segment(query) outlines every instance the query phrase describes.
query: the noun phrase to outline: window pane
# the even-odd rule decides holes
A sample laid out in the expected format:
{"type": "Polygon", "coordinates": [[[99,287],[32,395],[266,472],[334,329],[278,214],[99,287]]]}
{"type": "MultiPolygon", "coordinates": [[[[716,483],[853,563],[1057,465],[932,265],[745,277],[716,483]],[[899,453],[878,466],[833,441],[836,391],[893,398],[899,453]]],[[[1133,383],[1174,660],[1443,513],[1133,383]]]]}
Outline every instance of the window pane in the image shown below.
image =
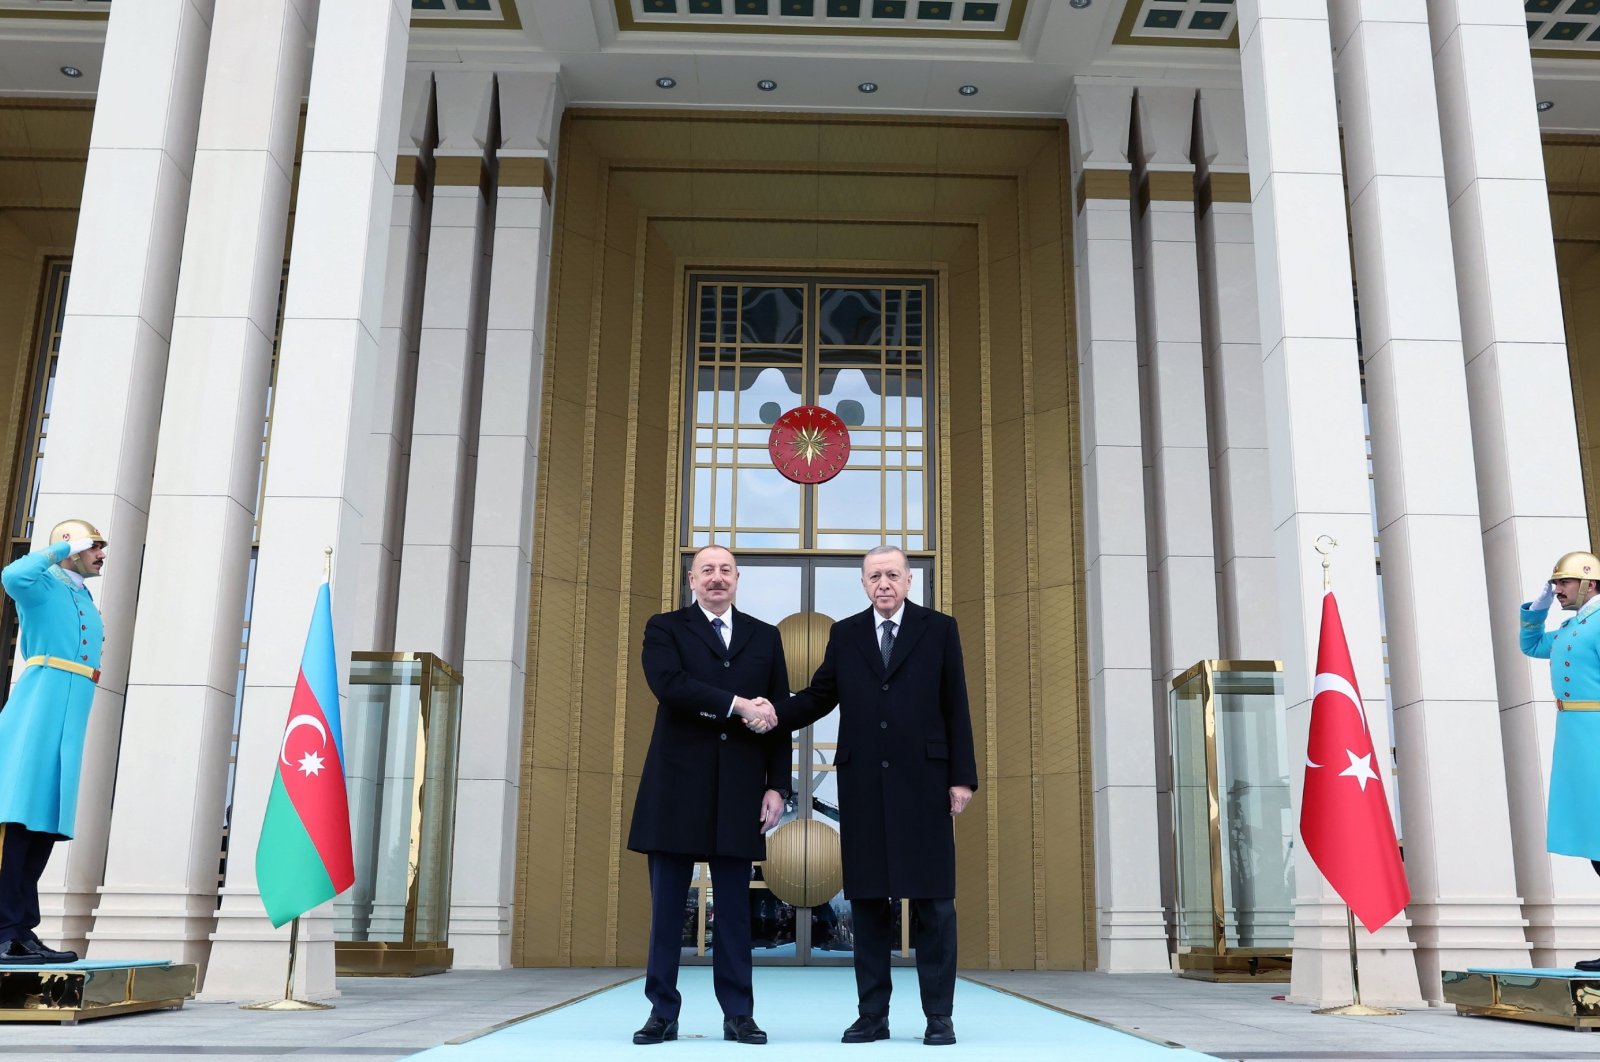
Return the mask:
{"type": "Polygon", "coordinates": [[[741,342],[747,345],[796,344],[803,342],[803,303],[804,289],[800,287],[743,287],[742,292],[742,317],[740,333],[741,342]]]}
{"type": "Polygon", "coordinates": [[[828,345],[877,346],[882,340],[882,291],[878,289],[854,288],[822,288],[819,295],[819,323],[821,344],[828,345]]]}
{"type": "Polygon", "coordinates": [[[848,424],[854,422],[854,426],[874,428],[883,424],[883,401],[881,397],[882,373],[874,369],[833,369],[824,369],[819,376],[819,393],[818,404],[836,413],[848,424]]]}
{"type": "MultiPolygon", "coordinates": [[[[775,406],[777,416],[801,404],[802,384],[802,370],[798,368],[741,368],[738,376],[740,388],[738,423],[768,425],[775,423],[776,415],[769,420],[763,414],[763,408],[775,406]]],[[[775,412],[769,408],[765,412],[775,412]]]]}
{"type": "Polygon", "coordinates": [[[787,479],[773,467],[762,468],[742,468],[738,472],[737,524],[742,533],[745,528],[756,530],[798,529],[800,525],[800,511],[801,497],[800,485],[787,479]]]}
{"type": "Polygon", "coordinates": [[[869,529],[882,527],[881,477],[875,472],[847,468],[832,479],[817,486],[818,528],[841,529],[869,529]]]}
{"type": "Polygon", "coordinates": [[[712,471],[706,468],[696,468],[693,475],[693,493],[692,524],[697,527],[707,527],[710,522],[710,498],[712,471]]]}

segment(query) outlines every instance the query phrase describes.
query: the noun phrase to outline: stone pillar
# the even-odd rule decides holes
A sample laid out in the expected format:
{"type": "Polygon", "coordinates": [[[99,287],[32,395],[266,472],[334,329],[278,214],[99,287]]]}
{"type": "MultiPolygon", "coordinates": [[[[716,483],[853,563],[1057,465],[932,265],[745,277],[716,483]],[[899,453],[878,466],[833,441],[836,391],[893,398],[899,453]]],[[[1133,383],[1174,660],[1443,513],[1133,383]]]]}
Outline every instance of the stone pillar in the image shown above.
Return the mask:
{"type": "Polygon", "coordinates": [[[1076,212],[1074,228],[1083,445],[1086,610],[1094,792],[1098,964],[1107,972],[1169,970],[1159,857],[1154,727],[1150,704],[1152,669],[1142,445],[1130,200],[1131,186],[1128,135],[1132,104],[1132,88],[1078,81],[1069,104],[1076,212]]]}
{"type": "Polygon", "coordinates": [[[1197,230],[1203,346],[1206,366],[1216,554],[1218,570],[1219,652],[1223,659],[1280,660],[1282,633],[1276,606],[1276,563],[1273,553],[1267,443],[1255,269],[1242,94],[1236,90],[1200,89],[1196,117],[1194,156],[1197,167],[1197,230]]]}
{"type": "MultiPolygon", "coordinates": [[[[404,90],[379,348],[372,392],[371,426],[368,437],[366,486],[351,651],[392,651],[400,564],[400,530],[405,517],[405,493],[424,273],[427,258],[432,151],[437,129],[433,120],[433,79],[431,71],[408,71],[404,90]]],[[[377,874],[375,863],[362,863],[364,853],[375,861],[382,857],[376,843],[385,779],[378,774],[384,764],[412,763],[411,744],[398,760],[394,758],[396,737],[413,732],[402,720],[391,720],[388,726],[363,731],[346,723],[345,767],[356,864],[356,883],[334,901],[336,938],[373,940],[372,909],[377,874]]],[[[409,820],[401,830],[409,837],[409,820]]]]}
{"type": "MultiPolygon", "coordinates": [[[[408,0],[347,0],[322,6],[318,22],[297,197],[292,256],[281,341],[244,703],[242,711],[228,869],[204,992],[207,999],[267,998],[284,990],[289,928],[271,929],[256,886],[254,853],[327,547],[334,547],[333,620],[341,692],[345,689],[356,592],[370,398],[379,334],[410,8],[408,0]]],[[[303,918],[295,992],[305,998],[334,993],[330,904],[303,918]]]]}
{"type": "Polygon", "coordinates": [[[488,72],[439,71],[435,76],[439,139],[435,151],[429,246],[418,356],[395,637],[396,650],[434,652],[454,667],[461,664],[462,622],[466,601],[466,564],[473,517],[468,509],[483,372],[484,301],[493,210],[489,195],[492,149],[489,141],[496,128],[493,75],[488,72]]]}
{"type": "Polygon", "coordinates": [[[262,430],[269,384],[300,99],[305,89],[315,3],[264,0],[219,8],[213,24],[158,446],[104,886],[91,939],[89,958],[160,958],[205,964],[214,915],[241,630],[258,492],[262,430]]]}
{"type": "Polygon", "coordinates": [[[368,471],[358,597],[351,651],[393,651],[403,526],[406,510],[406,486],[422,307],[422,295],[428,252],[433,154],[437,133],[433,115],[433,77],[431,71],[409,71],[406,80],[391,211],[391,227],[378,360],[375,372],[367,462],[368,471]]]}
{"type": "MultiPolygon", "coordinates": [[[[1298,823],[1304,772],[1294,753],[1306,748],[1321,610],[1322,570],[1312,544],[1323,534],[1340,542],[1332,567],[1336,591],[1380,771],[1396,807],[1386,751],[1391,744],[1381,651],[1373,535],[1338,131],[1326,9],[1300,0],[1248,0],[1240,5],[1240,41],[1250,169],[1276,556],[1291,769],[1291,814],[1298,823]]],[[[1294,955],[1290,999],[1322,1004],[1349,1000],[1351,991],[1345,906],[1297,844],[1294,955]]],[[[1404,915],[1375,935],[1360,931],[1362,997],[1369,1003],[1421,1004],[1404,915]]]]}
{"type": "Polygon", "coordinates": [[[508,968],[513,889],[531,562],[551,238],[551,183],[564,97],[555,74],[514,73],[498,76],[501,133],[476,477],[464,662],[464,694],[457,807],[473,809],[456,821],[450,936],[458,968],[508,968]]]}
{"type": "Polygon", "coordinates": [[[1546,185],[1526,31],[1521,6],[1427,0],[1462,333],[1492,637],[1517,878],[1534,966],[1555,967],[1600,954],[1600,881],[1584,861],[1545,852],[1547,786],[1555,724],[1547,662],[1520,655],[1518,609],[1563,553],[1590,546],[1546,185]]]}
{"type": "Polygon", "coordinates": [[[49,451],[37,508],[38,539],[58,520],[77,516],[93,521],[112,541],[105,576],[92,587],[107,628],[101,678],[86,737],[74,842],[58,846],[41,881],[42,938],[84,950],[97,888],[103,876],[143,549],[177,286],[212,12],[212,0],[152,0],[113,11],[108,23],[50,425],[49,451]]]}
{"type": "Polygon", "coordinates": [[[1411,920],[1423,996],[1442,1003],[1441,971],[1479,966],[1524,967],[1530,962],[1514,874],[1487,596],[1468,405],[1425,0],[1335,0],[1331,8],[1340,79],[1378,517],[1407,873],[1412,889],[1411,920]],[[1449,623],[1440,623],[1437,578],[1449,572],[1449,623]]]}

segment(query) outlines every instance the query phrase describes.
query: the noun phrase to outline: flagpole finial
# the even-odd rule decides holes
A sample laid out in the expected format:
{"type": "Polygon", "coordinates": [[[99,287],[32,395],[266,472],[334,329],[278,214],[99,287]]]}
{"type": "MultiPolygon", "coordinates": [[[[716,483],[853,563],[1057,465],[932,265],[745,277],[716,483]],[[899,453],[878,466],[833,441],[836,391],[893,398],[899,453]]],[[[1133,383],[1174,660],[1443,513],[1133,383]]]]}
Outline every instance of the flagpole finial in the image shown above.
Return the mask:
{"type": "Polygon", "coordinates": [[[1323,586],[1325,593],[1331,589],[1331,553],[1338,545],[1337,541],[1328,535],[1324,534],[1319,536],[1314,540],[1313,549],[1322,556],[1321,564],[1323,571],[1323,586]]]}
{"type": "Polygon", "coordinates": [[[333,552],[333,547],[327,545],[324,550],[324,582],[329,582],[331,579],[331,560],[333,552]]]}

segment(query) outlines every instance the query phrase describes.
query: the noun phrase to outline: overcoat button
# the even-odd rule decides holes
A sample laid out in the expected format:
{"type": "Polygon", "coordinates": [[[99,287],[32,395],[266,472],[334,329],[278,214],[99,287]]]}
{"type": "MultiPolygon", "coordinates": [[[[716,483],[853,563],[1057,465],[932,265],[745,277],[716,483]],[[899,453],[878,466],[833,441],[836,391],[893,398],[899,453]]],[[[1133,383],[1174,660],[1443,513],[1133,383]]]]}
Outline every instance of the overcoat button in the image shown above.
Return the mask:
{"type": "Polygon", "coordinates": [[[887,729],[887,721],[880,721],[880,729],[887,729]]]}
{"type": "Polygon", "coordinates": [[[883,760],[881,764],[883,768],[889,768],[889,761],[883,760]]]}
{"type": "Polygon", "coordinates": [[[725,668],[731,667],[731,661],[726,660],[723,662],[725,668]]]}
{"type": "Polygon", "coordinates": [[[881,686],[882,691],[888,691],[890,686],[886,683],[881,686]]]}
{"type": "Polygon", "coordinates": [[[720,739],[724,741],[728,740],[728,736],[725,732],[719,735],[720,739]]]}

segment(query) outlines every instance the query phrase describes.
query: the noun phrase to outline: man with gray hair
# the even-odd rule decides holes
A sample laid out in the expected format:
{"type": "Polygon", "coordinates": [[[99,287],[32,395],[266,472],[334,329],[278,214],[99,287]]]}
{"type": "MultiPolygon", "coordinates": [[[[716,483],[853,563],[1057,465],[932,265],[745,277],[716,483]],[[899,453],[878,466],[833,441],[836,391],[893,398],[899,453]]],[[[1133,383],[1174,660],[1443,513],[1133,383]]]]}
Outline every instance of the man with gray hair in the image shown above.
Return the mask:
{"type": "Polygon", "coordinates": [[[836,762],[845,894],[852,906],[859,1018],[842,1035],[842,1043],[865,1043],[889,1038],[890,956],[893,945],[893,901],[910,899],[922,1006],[928,1022],[922,1042],[932,1046],[955,1044],[952,1009],[956,969],[955,860],[953,817],[964,811],[978,784],[963,661],[955,619],[907,600],[913,576],[903,551],[882,545],[869,551],[863,559],[862,583],[871,607],[832,625],[824,659],[807,689],[779,704],[779,729],[798,729],[819,720],[841,704],[836,762]]]}

